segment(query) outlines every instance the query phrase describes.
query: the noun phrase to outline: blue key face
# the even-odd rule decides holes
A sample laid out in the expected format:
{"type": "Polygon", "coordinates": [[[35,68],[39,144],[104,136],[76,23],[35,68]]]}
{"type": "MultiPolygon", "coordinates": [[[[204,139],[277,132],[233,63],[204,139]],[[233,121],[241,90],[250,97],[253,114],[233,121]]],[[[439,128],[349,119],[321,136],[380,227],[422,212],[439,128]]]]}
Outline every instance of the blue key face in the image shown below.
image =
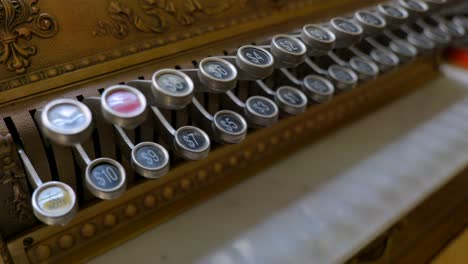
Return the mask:
{"type": "Polygon", "coordinates": [[[375,69],[374,69],[368,61],[360,58],[354,58],[354,60],[353,60],[358,71],[371,75],[376,73],[375,69]]]}
{"type": "Polygon", "coordinates": [[[382,5],[383,9],[391,16],[397,18],[404,18],[405,16],[405,15],[402,11],[395,7],[390,5],[382,5]]]}
{"type": "Polygon", "coordinates": [[[322,79],[313,77],[314,76],[310,76],[308,77],[307,77],[303,80],[308,83],[307,84],[306,86],[307,88],[312,90],[312,92],[316,92],[322,94],[329,94],[333,92],[330,86],[325,82],[322,79]]]}
{"type": "Polygon", "coordinates": [[[292,39],[284,37],[280,37],[276,39],[277,44],[283,49],[291,53],[300,54],[304,52],[303,47],[299,44],[297,40],[292,39]]]}
{"type": "Polygon", "coordinates": [[[276,109],[274,105],[269,101],[265,99],[260,97],[255,97],[257,98],[252,98],[247,102],[251,110],[255,113],[259,115],[268,116],[274,115],[276,113],[275,109],[276,109]]]}
{"type": "Polygon", "coordinates": [[[377,57],[378,61],[384,64],[389,65],[395,65],[395,63],[396,63],[394,59],[391,55],[391,54],[385,51],[380,49],[376,49],[374,52],[377,57]]]}
{"type": "Polygon", "coordinates": [[[306,28],[306,30],[312,37],[321,41],[330,41],[332,38],[332,36],[325,30],[319,27],[311,26],[310,26],[306,28]]]}
{"type": "Polygon", "coordinates": [[[271,63],[271,59],[269,55],[265,52],[264,51],[257,48],[252,47],[248,47],[241,50],[241,53],[246,60],[253,64],[258,65],[268,65],[271,63]]]}
{"type": "Polygon", "coordinates": [[[334,73],[335,76],[338,81],[349,82],[347,83],[356,81],[352,75],[344,68],[340,67],[334,67],[332,68],[331,68],[334,73]]]}
{"type": "Polygon", "coordinates": [[[431,43],[432,41],[430,40],[425,36],[421,34],[412,34],[411,37],[412,38],[414,42],[413,44],[424,49],[431,49],[432,47],[431,43]]]}
{"type": "Polygon", "coordinates": [[[203,69],[212,77],[221,80],[227,80],[232,78],[233,76],[233,72],[231,68],[227,65],[224,63],[217,61],[210,61],[208,62],[203,64],[203,69]]]}
{"type": "Polygon", "coordinates": [[[425,11],[425,9],[423,5],[419,2],[412,0],[406,0],[405,2],[407,3],[410,8],[418,11],[425,11]]]}
{"type": "Polygon", "coordinates": [[[173,93],[183,93],[187,91],[188,89],[188,84],[183,78],[178,75],[169,73],[166,73],[159,76],[158,77],[157,81],[160,87],[166,91],[173,93]]]}
{"type": "Polygon", "coordinates": [[[135,158],[138,163],[144,167],[150,169],[157,169],[163,167],[166,163],[167,165],[167,157],[163,151],[159,148],[153,145],[144,145],[146,146],[139,147],[137,151],[136,150],[135,158]]]}
{"type": "Polygon", "coordinates": [[[392,43],[395,47],[397,52],[400,54],[407,56],[412,56],[414,55],[414,51],[413,51],[405,44],[401,42],[397,41],[392,41],[392,43]]]}
{"type": "Polygon", "coordinates": [[[293,89],[286,88],[284,89],[279,89],[277,92],[279,97],[284,101],[291,105],[296,106],[300,106],[304,105],[305,102],[303,98],[299,93],[297,90],[293,89]]]}
{"type": "Polygon", "coordinates": [[[338,19],[340,20],[336,20],[336,25],[341,29],[344,31],[352,33],[359,33],[360,31],[358,27],[353,23],[347,20],[343,19],[338,19]]]}
{"type": "Polygon", "coordinates": [[[72,104],[63,103],[54,106],[50,108],[47,114],[47,118],[52,125],[57,129],[64,132],[72,131],[76,131],[78,129],[84,129],[88,122],[85,115],[80,108],[72,104]]]}
{"type": "Polygon", "coordinates": [[[192,129],[185,129],[178,132],[176,136],[179,143],[184,147],[192,151],[200,151],[205,149],[208,143],[207,142],[203,134],[201,134],[198,130],[192,129]]]}
{"type": "Polygon", "coordinates": [[[120,173],[119,169],[115,166],[111,164],[107,163],[100,163],[91,170],[90,180],[94,185],[100,189],[105,190],[111,190],[117,187],[121,184],[122,180],[122,176],[120,173]]]}
{"type": "Polygon", "coordinates": [[[363,12],[359,14],[365,22],[371,25],[378,26],[382,26],[384,24],[382,20],[378,17],[370,13],[365,12],[363,12]]]}
{"type": "Polygon", "coordinates": [[[215,121],[219,128],[220,127],[226,132],[236,134],[240,133],[244,131],[245,131],[245,126],[243,122],[235,115],[227,113],[222,113],[224,114],[217,115],[215,121]]]}

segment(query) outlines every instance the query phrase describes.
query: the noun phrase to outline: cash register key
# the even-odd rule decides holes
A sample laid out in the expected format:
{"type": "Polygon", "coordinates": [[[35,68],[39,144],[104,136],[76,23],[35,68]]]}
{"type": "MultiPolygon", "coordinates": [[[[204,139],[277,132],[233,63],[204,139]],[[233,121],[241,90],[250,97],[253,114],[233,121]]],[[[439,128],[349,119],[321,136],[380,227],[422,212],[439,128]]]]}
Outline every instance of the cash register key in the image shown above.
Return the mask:
{"type": "Polygon", "coordinates": [[[386,20],[387,24],[387,26],[397,26],[403,24],[409,17],[408,11],[407,11],[403,8],[399,6],[391,4],[387,3],[389,4],[381,4],[377,6],[377,10],[380,15],[386,20]]]}
{"type": "Polygon", "coordinates": [[[375,63],[370,60],[356,56],[350,59],[349,64],[354,71],[359,74],[359,79],[365,81],[369,80],[374,79],[378,76],[379,72],[379,68],[375,63]]]}
{"type": "Polygon", "coordinates": [[[280,63],[290,67],[294,67],[300,64],[305,60],[307,49],[303,42],[293,37],[283,34],[278,35],[274,36],[271,42],[271,53],[280,63]]]}
{"type": "Polygon", "coordinates": [[[350,46],[360,41],[362,37],[363,33],[362,27],[358,24],[350,20],[343,18],[337,17],[339,18],[334,18],[330,21],[331,29],[334,33],[336,37],[336,42],[335,47],[339,49],[340,48],[345,48],[350,46]]]}
{"type": "Polygon", "coordinates": [[[177,130],[175,134],[174,147],[177,153],[181,156],[189,160],[199,160],[207,157],[210,150],[210,146],[211,144],[209,136],[202,130],[196,127],[190,126],[183,126],[177,130]]]}
{"type": "Polygon", "coordinates": [[[92,161],[87,167],[85,173],[85,181],[87,187],[93,195],[102,199],[114,199],[120,196],[126,189],[126,174],[124,169],[122,165],[116,161],[112,159],[106,158],[99,158],[92,161]]]}
{"type": "Polygon", "coordinates": [[[303,90],[310,99],[316,103],[323,103],[327,102],[331,100],[335,91],[333,83],[329,80],[319,75],[312,74],[306,76],[303,81],[303,90]]]}
{"type": "Polygon", "coordinates": [[[136,170],[137,173],[147,178],[155,179],[160,177],[166,174],[169,170],[169,155],[166,149],[160,145],[156,143],[150,142],[142,142],[135,146],[132,151],[131,156],[132,167],[136,170]]]}
{"type": "Polygon", "coordinates": [[[70,146],[82,142],[90,136],[92,132],[92,114],[88,107],[79,101],[71,99],[58,99],[50,102],[45,106],[41,113],[41,130],[45,136],[53,142],[61,145],[70,146]]]}
{"type": "Polygon", "coordinates": [[[379,15],[369,11],[362,10],[355,13],[355,20],[360,24],[363,29],[365,34],[368,35],[372,35],[378,33],[384,29],[387,25],[385,19],[379,15]]]}
{"type": "Polygon", "coordinates": [[[308,55],[313,56],[318,56],[327,54],[331,50],[335,47],[336,37],[334,33],[328,29],[324,27],[317,25],[312,24],[308,24],[303,26],[301,33],[301,38],[307,46],[307,51],[308,55]]]}
{"type": "Polygon", "coordinates": [[[370,54],[371,58],[379,64],[380,70],[380,71],[384,72],[392,68],[397,66],[400,62],[399,57],[392,52],[387,50],[377,48],[372,50],[370,54]]]}
{"type": "Polygon", "coordinates": [[[34,192],[32,196],[32,203],[34,214],[38,219],[47,224],[52,225],[61,224],[63,225],[69,222],[75,215],[77,213],[78,207],[75,193],[71,187],[61,182],[54,181],[50,181],[39,186],[34,192]]]}
{"type": "Polygon", "coordinates": [[[217,93],[224,93],[232,89],[236,86],[238,73],[234,65],[227,61],[223,59],[214,57],[210,57],[202,60],[199,65],[198,78],[199,76],[200,81],[210,92],[217,93]]]}
{"type": "Polygon", "coordinates": [[[297,115],[302,113],[306,110],[308,103],[307,97],[301,91],[296,88],[289,86],[281,86],[276,90],[275,101],[281,111],[287,114],[292,115],[297,115]]]}
{"type": "Polygon", "coordinates": [[[133,129],[142,123],[146,119],[147,111],[147,101],[144,95],[136,89],[125,85],[115,85],[107,88],[101,96],[101,108],[103,116],[108,122],[127,129],[133,129]]]}
{"type": "Polygon", "coordinates": [[[152,77],[152,93],[157,106],[166,109],[177,110],[185,108],[189,103],[190,105],[193,95],[194,89],[194,85],[192,79],[184,73],[180,71],[173,69],[163,69],[154,73],[152,77]]]}
{"type": "Polygon", "coordinates": [[[335,88],[339,91],[348,91],[352,89],[356,86],[358,81],[358,77],[356,73],[352,70],[338,65],[333,65],[329,67],[328,72],[329,75],[334,84],[335,88]]]}
{"type": "Polygon", "coordinates": [[[239,68],[256,79],[263,79],[267,77],[273,73],[274,67],[274,59],[272,55],[266,50],[262,48],[251,45],[247,45],[239,48],[237,52],[236,58],[236,62],[239,68]]]}
{"type": "Polygon", "coordinates": [[[217,138],[224,142],[233,143],[238,143],[245,139],[247,131],[247,123],[243,117],[237,113],[229,110],[221,110],[214,115],[212,124],[214,133],[217,138]]]}
{"type": "Polygon", "coordinates": [[[245,104],[245,114],[247,121],[251,126],[258,127],[267,127],[272,125],[278,121],[279,110],[276,104],[271,100],[265,97],[261,96],[253,96],[248,98],[245,104]]]}

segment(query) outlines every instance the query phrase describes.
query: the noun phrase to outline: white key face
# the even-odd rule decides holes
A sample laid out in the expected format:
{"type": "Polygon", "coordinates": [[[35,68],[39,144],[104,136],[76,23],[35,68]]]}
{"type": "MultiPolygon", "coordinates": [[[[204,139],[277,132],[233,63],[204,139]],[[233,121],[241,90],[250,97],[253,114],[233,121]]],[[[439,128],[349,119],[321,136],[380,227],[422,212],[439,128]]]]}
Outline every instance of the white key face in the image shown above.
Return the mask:
{"type": "Polygon", "coordinates": [[[65,103],[60,103],[50,108],[47,114],[47,117],[51,125],[57,130],[65,132],[71,131],[84,130],[88,126],[89,122],[86,116],[79,107],[73,104],[65,103]]]}
{"type": "Polygon", "coordinates": [[[37,203],[41,210],[47,214],[49,214],[52,216],[63,215],[69,212],[73,205],[73,198],[71,194],[66,190],[58,186],[50,186],[42,190],[41,190],[37,197],[37,203]]]}

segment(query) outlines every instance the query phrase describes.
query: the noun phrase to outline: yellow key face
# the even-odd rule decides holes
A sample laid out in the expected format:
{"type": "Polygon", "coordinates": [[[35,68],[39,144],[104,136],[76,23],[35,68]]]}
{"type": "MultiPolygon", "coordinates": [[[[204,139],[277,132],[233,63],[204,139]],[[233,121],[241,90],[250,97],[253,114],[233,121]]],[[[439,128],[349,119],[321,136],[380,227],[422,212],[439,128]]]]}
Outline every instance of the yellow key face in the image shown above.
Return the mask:
{"type": "Polygon", "coordinates": [[[71,197],[68,191],[62,188],[55,186],[51,186],[41,192],[38,196],[38,204],[40,208],[46,212],[51,214],[58,215],[66,213],[70,209],[72,201],[71,197]]]}

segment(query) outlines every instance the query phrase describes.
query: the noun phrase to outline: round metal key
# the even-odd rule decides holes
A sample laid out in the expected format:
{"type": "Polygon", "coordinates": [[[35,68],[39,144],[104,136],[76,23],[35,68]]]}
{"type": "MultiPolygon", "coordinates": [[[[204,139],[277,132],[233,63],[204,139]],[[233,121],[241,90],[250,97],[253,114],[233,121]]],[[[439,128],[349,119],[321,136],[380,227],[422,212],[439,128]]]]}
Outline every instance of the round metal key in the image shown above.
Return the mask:
{"type": "Polygon", "coordinates": [[[199,160],[205,158],[208,154],[210,150],[210,145],[211,145],[209,136],[202,130],[196,127],[190,126],[183,126],[176,131],[175,135],[174,146],[177,153],[181,156],[189,160],[199,160]]]}
{"type": "Polygon", "coordinates": [[[126,85],[115,85],[107,88],[101,96],[101,109],[103,117],[109,122],[121,127],[128,129],[132,129],[140,125],[146,118],[147,101],[144,95],[136,89],[126,85]]]}
{"type": "Polygon", "coordinates": [[[362,37],[363,31],[362,27],[358,24],[350,20],[343,18],[337,17],[339,18],[333,18],[330,22],[330,27],[331,31],[335,34],[336,38],[336,42],[335,47],[338,48],[345,48],[350,46],[360,41],[362,37]]]}
{"type": "Polygon", "coordinates": [[[273,73],[274,67],[274,59],[272,55],[266,50],[262,48],[251,45],[247,45],[239,48],[237,52],[236,58],[236,62],[238,67],[250,75],[257,79],[263,79],[267,77],[273,73]]]}
{"type": "Polygon", "coordinates": [[[357,85],[358,81],[358,77],[356,73],[352,70],[342,66],[338,65],[333,65],[328,68],[328,74],[334,84],[335,88],[339,91],[348,91],[352,89],[357,85]]]}
{"type": "Polygon", "coordinates": [[[217,139],[224,143],[238,143],[245,139],[247,132],[247,123],[245,119],[240,115],[234,111],[226,110],[220,110],[214,115],[212,124],[214,133],[217,139]]]}
{"type": "Polygon", "coordinates": [[[446,31],[439,27],[428,27],[424,29],[424,35],[431,40],[437,45],[440,46],[444,46],[448,45],[451,41],[451,35],[446,31]]]}
{"type": "Polygon", "coordinates": [[[278,121],[278,117],[279,113],[277,105],[271,100],[265,97],[261,96],[253,96],[249,97],[245,103],[245,114],[247,121],[251,126],[258,127],[265,127],[270,126],[278,121]]]}
{"type": "Polygon", "coordinates": [[[308,47],[308,54],[311,56],[318,56],[327,54],[331,50],[335,47],[336,38],[334,33],[328,29],[324,27],[317,25],[312,24],[308,24],[303,26],[301,33],[301,38],[308,47]]]}
{"type": "Polygon", "coordinates": [[[92,114],[88,107],[82,103],[78,101],[70,99],[58,99],[50,102],[45,106],[41,113],[41,126],[40,128],[45,137],[60,145],[69,146],[82,142],[90,136],[92,132],[92,114]]]}
{"type": "Polygon", "coordinates": [[[271,42],[271,52],[277,62],[279,62],[283,67],[291,68],[296,66],[304,62],[306,56],[307,48],[303,42],[293,37],[284,34],[280,34],[274,36],[271,42]]]}
{"type": "Polygon", "coordinates": [[[152,179],[156,179],[166,174],[169,170],[169,155],[166,149],[160,145],[152,142],[142,142],[135,146],[132,151],[131,156],[131,160],[132,166],[136,172],[144,177],[152,179]]]}
{"type": "Polygon", "coordinates": [[[323,103],[331,100],[335,91],[333,83],[329,80],[321,76],[312,74],[306,76],[303,81],[303,90],[308,97],[313,101],[317,103],[323,103]]]}
{"type": "Polygon", "coordinates": [[[236,86],[238,73],[236,67],[226,60],[214,57],[210,57],[202,60],[199,65],[198,78],[199,76],[200,81],[210,92],[217,93],[224,93],[232,89],[236,86]]]}
{"type": "Polygon", "coordinates": [[[392,52],[388,50],[385,49],[375,48],[370,53],[371,58],[376,62],[378,63],[380,71],[383,72],[387,71],[399,65],[400,62],[399,57],[392,52]]]}
{"type": "Polygon", "coordinates": [[[184,73],[180,71],[173,69],[163,69],[154,73],[152,77],[152,91],[156,105],[157,106],[164,109],[169,109],[176,110],[185,108],[190,103],[193,96],[194,89],[194,85],[192,79],[184,73]]]}
{"type": "Polygon", "coordinates": [[[86,167],[85,174],[85,182],[87,187],[93,195],[99,198],[108,200],[118,198],[126,189],[126,174],[124,169],[122,165],[116,161],[112,159],[108,158],[99,158],[94,160],[86,167]]]}
{"type": "Polygon", "coordinates": [[[397,3],[406,10],[407,10],[409,15],[411,18],[415,18],[420,16],[428,12],[429,11],[429,7],[427,3],[423,1],[417,0],[397,0],[397,3]]]}
{"type": "Polygon", "coordinates": [[[432,52],[436,45],[433,41],[424,35],[423,34],[410,33],[407,37],[407,41],[411,44],[415,46],[418,50],[419,53],[427,53],[432,52]]]}
{"type": "Polygon", "coordinates": [[[364,34],[369,35],[373,35],[378,33],[384,29],[387,25],[385,19],[381,16],[375,13],[369,11],[363,10],[359,11],[357,11],[354,16],[355,20],[360,24],[364,31],[364,34]]]}
{"type": "Polygon", "coordinates": [[[289,86],[281,86],[276,90],[275,101],[277,105],[281,111],[287,114],[292,115],[297,115],[303,113],[307,109],[308,100],[306,96],[303,92],[296,88],[289,86]]]}
{"type": "Polygon", "coordinates": [[[446,0],[424,0],[424,2],[428,5],[430,13],[431,12],[438,11],[446,5],[448,1],[446,0]]]}
{"type": "Polygon", "coordinates": [[[358,74],[360,80],[366,81],[369,80],[375,79],[379,74],[379,68],[375,63],[370,60],[363,58],[355,56],[355,57],[351,58],[349,62],[349,64],[354,71],[358,74]]]}
{"type": "Polygon", "coordinates": [[[78,210],[78,206],[74,190],[69,186],[61,182],[51,181],[41,185],[33,192],[32,199],[32,204],[34,215],[41,221],[49,225],[56,225],[58,224],[63,225],[69,222],[76,214],[78,210]]]}
{"type": "Polygon", "coordinates": [[[403,8],[399,6],[392,4],[388,3],[386,4],[380,4],[377,6],[377,10],[380,15],[387,21],[387,25],[390,27],[394,27],[403,24],[409,17],[409,13],[403,8]]]}
{"type": "Polygon", "coordinates": [[[399,56],[400,60],[400,61],[405,62],[414,58],[418,55],[418,49],[406,41],[402,40],[392,40],[389,44],[389,48],[399,56]]]}

